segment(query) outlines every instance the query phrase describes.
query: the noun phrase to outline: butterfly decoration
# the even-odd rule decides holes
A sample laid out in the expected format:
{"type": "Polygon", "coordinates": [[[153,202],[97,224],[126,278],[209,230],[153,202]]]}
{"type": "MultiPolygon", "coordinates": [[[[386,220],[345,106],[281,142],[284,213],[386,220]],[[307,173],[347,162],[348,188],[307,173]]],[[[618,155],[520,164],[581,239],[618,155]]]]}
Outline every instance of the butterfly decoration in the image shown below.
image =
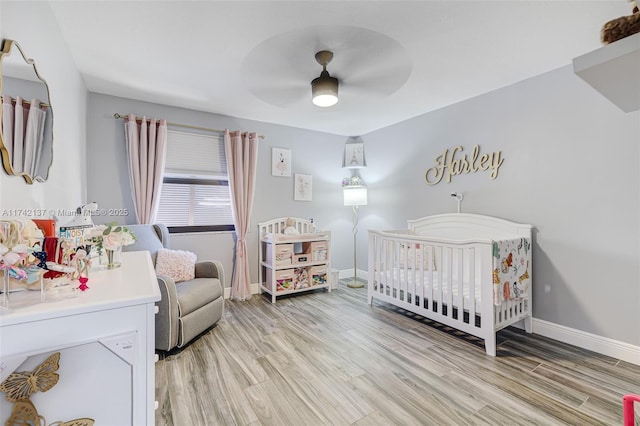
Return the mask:
{"type": "Polygon", "coordinates": [[[50,356],[32,372],[27,371],[11,373],[0,385],[0,391],[5,392],[7,400],[14,402],[27,399],[35,392],[46,392],[58,383],[59,376],[56,372],[59,367],[60,353],[56,352],[50,356]]]}
{"type": "Polygon", "coordinates": [[[45,421],[44,417],[40,416],[32,402],[28,399],[23,399],[25,400],[16,401],[11,414],[7,420],[4,426],[25,425],[42,425],[45,421]]]}
{"type": "Polygon", "coordinates": [[[93,426],[95,422],[93,419],[87,418],[81,418],[77,419],[65,422],[58,421],[50,424],[49,426],[93,426]]]}
{"type": "MultiPolygon", "coordinates": [[[[38,413],[36,408],[30,399],[24,399],[14,403],[13,409],[11,414],[5,423],[5,426],[21,426],[28,425],[39,426],[46,425],[46,419],[38,413]]],[[[87,418],[80,418],[65,422],[61,421],[52,422],[49,426],[93,426],[95,422],[93,419],[87,418]]]]}
{"type": "MultiPolygon", "coordinates": [[[[41,426],[46,425],[46,419],[39,414],[30,397],[34,392],[46,392],[56,385],[59,379],[59,375],[55,372],[59,369],[60,351],[51,355],[32,372],[26,371],[11,373],[0,385],[0,391],[5,392],[7,400],[14,403],[11,414],[5,423],[5,426],[31,425],[36,426],[41,426]]],[[[65,422],[61,421],[52,422],[49,426],[94,426],[95,420],[88,418],[80,418],[65,422]]]]}

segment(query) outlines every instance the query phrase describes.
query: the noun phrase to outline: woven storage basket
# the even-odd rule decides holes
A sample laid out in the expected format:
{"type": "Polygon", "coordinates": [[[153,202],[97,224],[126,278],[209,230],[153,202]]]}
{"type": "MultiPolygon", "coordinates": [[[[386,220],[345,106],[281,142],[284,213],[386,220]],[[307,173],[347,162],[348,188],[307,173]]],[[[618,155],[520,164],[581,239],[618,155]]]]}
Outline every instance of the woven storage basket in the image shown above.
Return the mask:
{"type": "Polygon", "coordinates": [[[640,32],[640,13],[634,13],[633,15],[621,17],[610,21],[605,24],[602,29],[601,34],[602,43],[608,44],[629,36],[636,33],[640,32]]]}

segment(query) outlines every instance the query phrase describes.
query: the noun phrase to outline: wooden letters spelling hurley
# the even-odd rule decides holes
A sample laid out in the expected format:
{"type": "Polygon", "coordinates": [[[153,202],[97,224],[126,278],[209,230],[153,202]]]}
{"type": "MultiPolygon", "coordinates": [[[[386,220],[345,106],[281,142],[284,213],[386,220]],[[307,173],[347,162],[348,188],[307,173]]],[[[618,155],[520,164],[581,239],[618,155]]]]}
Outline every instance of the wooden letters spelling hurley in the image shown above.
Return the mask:
{"type": "Polygon", "coordinates": [[[439,184],[446,175],[446,182],[450,183],[453,176],[465,173],[474,173],[480,171],[485,171],[491,169],[490,179],[495,179],[498,175],[498,171],[504,160],[501,156],[500,151],[479,155],[480,148],[479,145],[475,145],[470,156],[466,155],[456,157],[457,154],[463,150],[462,146],[458,146],[452,149],[445,149],[443,153],[435,159],[436,165],[428,169],[425,174],[425,180],[427,184],[432,185],[439,184]]]}

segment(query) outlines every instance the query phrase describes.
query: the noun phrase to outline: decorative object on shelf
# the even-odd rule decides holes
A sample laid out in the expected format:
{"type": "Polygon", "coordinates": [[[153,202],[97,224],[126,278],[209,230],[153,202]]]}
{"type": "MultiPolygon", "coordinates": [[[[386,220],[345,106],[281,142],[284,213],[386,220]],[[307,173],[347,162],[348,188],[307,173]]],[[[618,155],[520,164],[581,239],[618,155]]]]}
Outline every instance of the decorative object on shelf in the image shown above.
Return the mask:
{"type": "Polygon", "coordinates": [[[611,20],[604,25],[601,31],[601,40],[603,44],[609,44],[634,34],[640,32],[640,12],[638,4],[638,0],[631,0],[632,10],[632,15],[626,16],[611,20]]]}
{"type": "MultiPolygon", "coordinates": [[[[57,371],[59,368],[60,352],[56,352],[46,358],[34,371],[24,371],[10,374],[0,385],[0,391],[5,392],[7,400],[14,403],[12,411],[5,425],[36,425],[47,424],[46,419],[39,414],[30,397],[34,392],[46,392],[53,388],[58,382],[59,378],[57,371]]],[[[80,418],[65,422],[61,421],[53,422],[52,425],[69,426],[92,426],[95,421],[89,418],[80,418]]]]}
{"type": "Polygon", "coordinates": [[[354,174],[354,175],[350,177],[346,177],[342,179],[342,187],[359,186],[364,186],[364,182],[360,176],[354,174]]]}
{"type": "Polygon", "coordinates": [[[0,91],[2,99],[3,122],[0,126],[0,153],[3,167],[8,175],[22,176],[28,184],[38,181],[43,182],[47,180],[52,161],[53,149],[53,115],[47,83],[40,75],[33,59],[28,58],[18,43],[14,40],[5,39],[0,54],[0,91]],[[30,101],[19,95],[29,96],[30,101]],[[27,128],[26,132],[18,131],[27,128]]]}
{"type": "Polygon", "coordinates": [[[312,201],[312,175],[300,174],[296,173],[294,179],[294,200],[299,201],[312,201]]]}
{"type": "Polygon", "coordinates": [[[353,226],[352,230],[353,234],[354,250],[353,254],[354,266],[354,271],[353,280],[347,285],[352,288],[361,288],[365,285],[357,280],[357,237],[359,217],[358,216],[358,210],[359,206],[366,205],[368,204],[367,187],[363,185],[351,186],[351,185],[343,187],[343,197],[345,206],[352,206],[353,210],[353,226]]]}
{"type": "Polygon", "coordinates": [[[315,105],[321,107],[329,107],[335,105],[338,101],[338,89],[339,83],[337,78],[330,76],[326,68],[327,64],[330,63],[333,58],[333,52],[324,50],[316,53],[315,56],[316,61],[324,68],[320,75],[311,82],[312,90],[312,100],[315,105]]]}
{"type": "Polygon", "coordinates": [[[291,218],[287,218],[285,225],[286,225],[282,232],[284,234],[300,234],[299,230],[295,227],[295,219],[291,218]]]}
{"type": "Polygon", "coordinates": [[[132,231],[126,225],[120,225],[115,222],[107,225],[99,225],[95,227],[90,231],[89,235],[100,258],[100,264],[107,269],[113,269],[121,266],[120,257],[122,246],[133,244],[137,240],[132,231]]]}
{"type": "Polygon", "coordinates": [[[291,177],[291,150],[278,148],[272,148],[272,176],[291,177]]]}

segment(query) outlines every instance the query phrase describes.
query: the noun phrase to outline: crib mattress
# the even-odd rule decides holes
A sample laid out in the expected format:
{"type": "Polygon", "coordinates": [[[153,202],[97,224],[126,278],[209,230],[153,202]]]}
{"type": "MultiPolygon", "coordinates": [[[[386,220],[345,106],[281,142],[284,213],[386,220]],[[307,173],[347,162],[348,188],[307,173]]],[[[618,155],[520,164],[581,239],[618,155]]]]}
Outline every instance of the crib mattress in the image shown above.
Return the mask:
{"type": "MultiPolygon", "coordinates": [[[[387,271],[377,271],[375,277],[376,281],[382,281],[379,283],[393,289],[401,290],[411,295],[415,292],[416,296],[420,296],[433,301],[448,304],[450,300],[452,305],[459,308],[462,303],[462,309],[467,310],[471,307],[470,286],[468,280],[464,279],[461,298],[459,294],[460,290],[455,275],[451,281],[451,287],[447,284],[440,290],[439,276],[435,271],[433,274],[433,281],[429,281],[429,273],[425,270],[423,282],[421,278],[422,271],[401,268],[387,271]],[[451,297],[448,295],[451,291],[451,297]],[[416,284],[414,288],[414,280],[416,284]]],[[[475,286],[473,299],[475,303],[474,308],[475,312],[480,312],[481,308],[481,288],[480,283],[476,283],[475,286]]],[[[449,278],[446,273],[442,273],[442,283],[449,283],[449,278]]]]}

